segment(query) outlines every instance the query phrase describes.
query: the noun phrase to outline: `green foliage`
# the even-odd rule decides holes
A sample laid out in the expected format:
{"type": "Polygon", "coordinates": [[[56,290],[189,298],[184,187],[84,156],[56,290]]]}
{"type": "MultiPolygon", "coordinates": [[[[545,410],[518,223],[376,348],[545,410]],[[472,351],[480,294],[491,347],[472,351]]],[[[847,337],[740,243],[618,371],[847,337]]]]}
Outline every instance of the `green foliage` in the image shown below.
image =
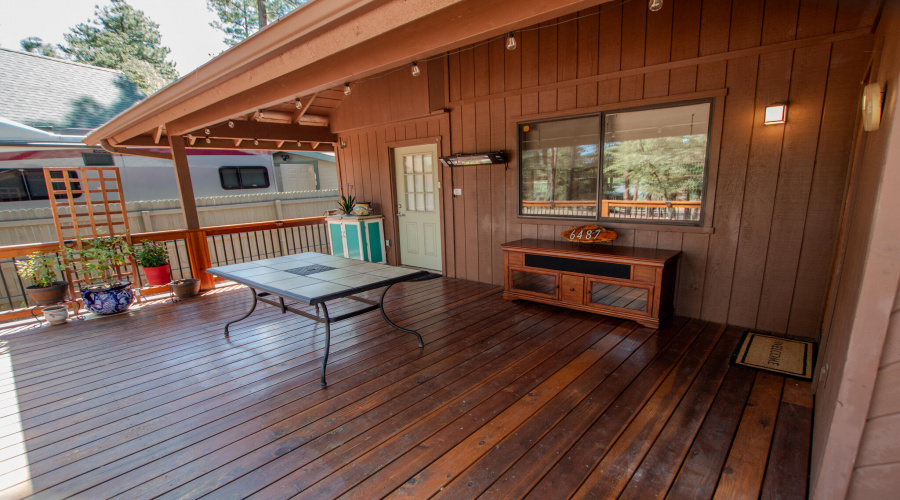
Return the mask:
{"type": "Polygon", "coordinates": [[[119,279],[120,275],[119,268],[127,264],[134,254],[132,247],[128,244],[122,236],[105,236],[83,241],[81,250],[67,249],[67,259],[71,262],[81,258],[81,271],[87,278],[91,286],[100,285],[114,286],[120,283],[119,279]]]}
{"type": "Polygon", "coordinates": [[[112,5],[96,9],[94,18],[85,23],[81,23],[72,28],[70,33],[64,35],[67,46],[60,45],[60,49],[72,60],[95,66],[121,70],[148,95],[153,93],[166,84],[179,78],[174,63],[166,60],[171,50],[167,47],[161,46],[161,36],[158,29],[158,24],[152,21],[141,11],[135,9],[124,0],[112,0],[112,5]]]}
{"type": "Polygon", "coordinates": [[[57,272],[61,271],[66,268],[59,263],[57,256],[52,254],[45,254],[37,250],[25,260],[16,261],[16,267],[18,275],[23,279],[29,280],[34,285],[40,288],[44,288],[52,286],[54,282],[58,281],[57,272]]]}
{"type": "Polygon", "coordinates": [[[60,58],[61,56],[56,47],[51,44],[44,43],[42,39],[38,37],[29,37],[20,41],[20,45],[26,52],[33,53],[49,57],[60,58]]]}
{"type": "Polygon", "coordinates": [[[145,239],[141,244],[134,247],[134,257],[136,262],[141,266],[145,268],[149,268],[162,266],[168,263],[168,251],[164,242],[153,242],[145,239]]]}
{"type": "MultiPolygon", "coordinates": [[[[271,22],[281,17],[302,4],[306,3],[306,0],[207,0],[207,6],[208,10],[215,13],[220,20],[209,23],[211,26],[223,32],[226,36],[224,42],[230,46],[236,45],[260,29],[260,6],[263,10],[263,19],[271,22]]],[[[263,21],[263,26],[267,23],[263,21]]]]}
{"type": "Polygon", "coordinates": [[[663,137],[633,140],[607,144],[605,148],[605,164],[604,175],[607,179],[605,186],[607,197],[612,197],[610,192],[621,190],[624,199],[647,200],[699,200],[702,193],[706,151],[706,135],[693,135],[691,136],[663,137]]]}
{"type": "Polygon", "coordinates": [[[355,198],[352,194],[353,186],[349,184],[346,185],[347,190],[347,194],[345,196],[343,187],[340,189],[341,193],[340,199],[338,201],[339,208],[343,214],[350,214],[352,210],[355,203],[355,198]]]}

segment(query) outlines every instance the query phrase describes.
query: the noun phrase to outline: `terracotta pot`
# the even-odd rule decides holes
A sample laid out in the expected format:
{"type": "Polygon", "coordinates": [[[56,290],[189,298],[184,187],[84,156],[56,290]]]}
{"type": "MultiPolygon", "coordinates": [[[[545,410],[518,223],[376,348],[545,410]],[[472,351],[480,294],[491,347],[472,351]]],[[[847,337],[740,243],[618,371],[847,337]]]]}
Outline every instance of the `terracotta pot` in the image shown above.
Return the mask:
{"type": "Polygon", "coordinates": [[[152,267],[146,267],[142,268],[147,279],[147,284],[150,286],[160,286],[168,284],[171,280],[170,271],[170,264],[166,264],[162,266],[152,267]]]}
{"type": "Polygon", "coordinates": [[[26,291],[30,298],[39,306],[47,306],[57,304],[63,301],[68,290],[68,282],[62,281],[56,281],[51,287],[37,287],[33,285],[26,287],[26,291]]]}
{"type": "Polygon", "coordinates": [[[171,282],[170,285],[177,299],[183,299],[192,297],[198,294],[200,289],[200,280],[191,278],[192,279],[184,279],[171,282]]]}
{"type": "Polygon", "coordinates": [[[45,319],[52,325],[60,325],[66,323],[68,316],[68,307],[65,305],[55,305],[53,306],[49,306],[42,309],[42,313],[45,319]]]}
{"type": "Polygon", "coordinates": [[[128,309],[134,300],[134,292],[130,288],[131,282],[125,282],[112,287],[102,288],[89,288],[82,290],[85,306],[90,311],[96,314],[105,315],[120,313],[128,309]]]}

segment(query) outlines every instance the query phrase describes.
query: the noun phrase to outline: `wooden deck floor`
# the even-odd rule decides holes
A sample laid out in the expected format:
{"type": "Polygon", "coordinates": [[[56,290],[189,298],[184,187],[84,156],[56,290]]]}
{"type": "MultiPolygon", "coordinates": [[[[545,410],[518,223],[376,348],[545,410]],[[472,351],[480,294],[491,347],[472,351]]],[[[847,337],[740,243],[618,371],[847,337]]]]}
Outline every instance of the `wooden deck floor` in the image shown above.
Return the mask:
{"type": "Polygon", "coordinates": [[[654,331],[631,322],[531,303],[502,301],[498,288],[460,280],[447,279],[396,286],[386,304],[392,319],[423,334],[427,346],[420,351],[411,335],[389,328],[375,311],[335,325],[327,389],[320,389],[318,380],[324,333],[321,325],[266,305],[234,327],[229,341],[222,336],[222,323],[245,312],[251,299],[247,289],[230,287],[179,304],[159,303],[116,317],[71,322],[61,327],[24,327],[0,329],[0,404],[0,498],[109,498],[245,498],[375,498],[385,496],[468,498],[655,498],[805,498],[812,402],[808,384],[728,364],[742,330],[678,317],[654,331]]]}

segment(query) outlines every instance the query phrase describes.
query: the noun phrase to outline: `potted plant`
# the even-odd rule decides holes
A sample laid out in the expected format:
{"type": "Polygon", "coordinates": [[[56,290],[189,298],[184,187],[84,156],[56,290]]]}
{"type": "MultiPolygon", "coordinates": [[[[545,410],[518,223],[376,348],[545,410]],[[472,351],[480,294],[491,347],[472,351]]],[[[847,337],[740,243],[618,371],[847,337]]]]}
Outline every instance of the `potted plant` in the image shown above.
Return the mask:
{"type": "Polygon", "coordinates": [[[47,306],[60,303],[64,300],[68,289],[68,282],[58,279],[57,273],[65,268],[55,255],[47,254],[37,251],[24,260],[16,261],[17,272],[20,277],[33,283],[25,288],[26,293],[38,306],[47,306]]]}
{"type": "Polygon", "coordinates": [[[145,239],[140,245],[135,246],[133,250],[135,262],[142,267],[149,286],[160,286],[165,285],[171,281],[170,276],[170,266],[168,260],[168,251],[164,242],[153,242],[145,239]]]}
{"type": "Polygon", "coordinates": [[[68,249],[67,256],[70,262],[81,258],[81,272],[86,276],[88,284],[82,287],[82,293],[85,303],[85,307],[92,312],[103,315],[119,313],[128,309],[134,300],[134,293],[130,288],[131,282],[121,277],[120,267],[128,263],[133,256],[133,250],[122,236],[106,236],[83,241],[81,250],[68,249]]]}
{"type": "Polygon", "coordinates": [[[355,198],[352,194],[353,186],[347,183],[347,193],[345,196],[343,187],[340,188],[341,194],[340,198],[338,201],[339,209],[343,215],[348,215],[352,213],[354,206],[355,202],[355,198]]]}

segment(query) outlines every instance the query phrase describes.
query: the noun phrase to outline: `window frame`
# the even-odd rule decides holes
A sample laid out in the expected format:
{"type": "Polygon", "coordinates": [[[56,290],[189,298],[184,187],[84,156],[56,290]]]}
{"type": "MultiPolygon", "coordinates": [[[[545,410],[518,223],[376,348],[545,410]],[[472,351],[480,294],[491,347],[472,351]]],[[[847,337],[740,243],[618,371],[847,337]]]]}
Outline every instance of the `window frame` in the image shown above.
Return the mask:
{"type": "Polygon", "coordinates": [[[705,221],[711,149],[715,112],[715,98],[682,101],[674,101],[655,105],[651,104],[640,106],[619,107],[565,116],[557,116],[552,118],[520,121],[516,123],[516,134],[517,158],[523,158],[522,151],[523,138],[522,125],[531,125],[586,118],[596,117],[599,121],[598,138],[598,159],[596,185],[597,215],[593,217],[585,216],[564,216],[530,215],[522,213],[522,199],[523,193],[521,162],[517,163],[517,176],[518,200],[516,209],[519,218],[533,220],[544,220],[548,219],[581,222],[595,222],[606,225],[619,222],[623,219],[612,217],[603,217],[601,209],[606,179],[603,174],[606,163],[605,156],[607,116],[613,114],[627,113],[671,108],[702,104],[710,104],[706,139],[706,148],[703,175],[703,186],[700,198],[701,203],[700,218],[696,221],[669,221],[658,219],[628,219],[629,224],[645,225],[652,224],[667,226],[702,227],[705,221]]]}
{"type": "MultiPolygon", "coordinates": [[[[724,105],[728,90],[723,88],[714,90],[607,104],[552,112],[522,114],[514,113],[507,118],[507,144],[515,144],[510,160],[510,166],[516,181],[508,192],[508,199],[515,197],[515,203],[510,203],[507,220],[532,227],[573,225],[594,222],[610,228],[711,234],[715,232],[713,227],[716,190],[724,117],[724,105]],[[619,111],[625,112],[695,103],[709,101],[711,106],[710,124],[707,146],[707,154],[700,224],[663,223],[658,220],[639,221],[630,219],[623,223],[621,219],[599,217],[599,205],[597,218],[586,218],[521,215],[521,204],[520,125],[557,119],[575,118],[619,111]]],[[[598,190],[598,203],[601,196],[598,190]]]]}
{"type": "MultiPolygon", "coordinates": [[[[18,171],[27,195],[29,199],[21,200],[8,200],[0,199],[0,203],[10,203],[38,201],[50,200],[49,190],[47,196],[34,196],[32,188],[28,177],[25,172],[40,172],[40,178],[44,181],[43,172],[43,168],[18,167],[20,168],[6,168],[0,169],[0,173],[14,171],[18,171]]],[[[74,169],[66,171],[69,179],[79,179],[78,170],[74,169]]],[[[81,189],[81,182],[73,182],[73,191],[81,189]]],[[[72,197],[76,199],[82,197],[82,192],[75,192],[72,197]]],[[[65,195],[56,194],[54,199],[64,199],[65,195]]],[[[57,172],[53,171],[50,176],[57,172]]]]}
{"type": "Polygon", "coordinates": [[[224,190],[238,190],[261,189],[268,189],[271,185],[271,179],[269,173],[268,168],[264,166],[254,165],[248,165],[246,166],[221,166],[218,170],[220,182],[220,187],[224,190]],[[241,171],[244,169],[260,169],[263,171],[265,180],[265,185],[261,186],[245,187],[241,171]],[[224,173],[225,169],[235,169],[238,179],[239,187],[226,187],[225,184],[224,173]]]}

